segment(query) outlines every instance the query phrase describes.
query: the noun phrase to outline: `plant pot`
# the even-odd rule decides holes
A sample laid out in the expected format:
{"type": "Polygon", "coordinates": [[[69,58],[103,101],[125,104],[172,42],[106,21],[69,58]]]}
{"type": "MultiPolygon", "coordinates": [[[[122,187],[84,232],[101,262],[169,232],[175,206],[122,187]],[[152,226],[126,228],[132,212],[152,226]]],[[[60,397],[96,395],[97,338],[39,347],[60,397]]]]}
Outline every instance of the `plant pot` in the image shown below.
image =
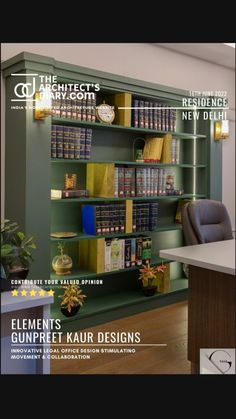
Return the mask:
{"type": "Polygon", "coordinates": [[[142,290],[143,290],[143,294],[148,297],[151,296],[152,296],[156,293],[157,289],[157,286],[155,285],[154,285],[147,287],[143,287],[142,290]]]}
{"type": "Polygon", "coordinates": [[[1,278],[0,287],[0,292],[3,292],[10,291],[14,288],[11,287],[11,283],[9,279],[1,278]]]}
{"type": "Polygon", "coordinates": [[[1,292],[10,291],[18,288],[21,284],[11,284],[11,280],[18,279],[26,279],[28,275],[29,271],[29,269],[25,268],[21,268],[18,270],[16,270],[8,272],[7,278],[1,278],[0,286],[0,290],[1,292]]]}
{"type": "Polygon", "coordinates": [[[63,307],[61,307],[61,311],[63,315],[67,317],[71,317],[75,315],[76,315],[80,308],[80,305],[73,307],[72,308],[70,313],[67,308],[63,307]]]}
{"type": "Polygon", "coordinates": [[[27,268],[20,268],[18,269],[14,269],[16,270],[9,271],[8,278],[8,279],[12,280],[10,279],[26,279],[28,275],[29,271],[29,269],[27,268]]]}

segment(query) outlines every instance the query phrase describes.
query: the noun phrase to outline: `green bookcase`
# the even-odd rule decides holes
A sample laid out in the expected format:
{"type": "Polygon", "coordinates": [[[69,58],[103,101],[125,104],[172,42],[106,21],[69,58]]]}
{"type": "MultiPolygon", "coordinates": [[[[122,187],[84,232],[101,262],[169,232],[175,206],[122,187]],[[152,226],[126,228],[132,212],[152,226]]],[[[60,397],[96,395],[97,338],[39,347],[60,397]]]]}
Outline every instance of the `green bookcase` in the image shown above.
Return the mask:
{"type": "MultiPolygon", "coordinates": [[[[33,109],[12,110],[12,99],[15,82],[11,73],[22,73],[21,82],[30,81],[31,73],[56,75],[60,83],[86,82],[99,83],[104,97],[119,92],[128,92],[138,97],[148,100],[160,100],[172,106],[181,106],[181,98],[187,96],[189,92],[89,69],[56,61],[52,58],[23,52],[2,64],[6,87],[6,218],[17,220],[24,231],[34,234],[38,244],[29,278],[40,279],[54,279],[58,278],[51,270],[51,260],[57,252],[56,247],[58,240],[49,236],[51,231],[78,231],[78,236],[66,240],[66,252],[73,258],[73,270],[69,278],[82,280],[81,288],[87,296],[84,306],[75,317],[65,319],[60,312],[60,301],[57,296],[62,291],[56,289],[52,316],[62,318],[65,330],[82,328],[174,302],[186,297],[187,281],[183,274],[181,264],[171,261],[171,288],[169,293],[156,295],[150,299],[142,295],[138,278],[138,267],[99,274],[80,268],[78,262],[79,243],[83,240],[93,240],[106,237],[125,237],[125,234],[90,236],[83,233],[81,225],[81,206],[86,203],[126,201],[122,198],[105,198],[101,197],[50,201],[50,189],[62,189],[64,173],[77,173],[80,188],[86,188],[87,165],[91,163],[112,163],[130,166],[148,166],[147,164],[133,162],[133,143],[135,138],[154,133],[161,136],[163,131],[152,130],[118,125],[107,125],[97,122],[78,121],[64,118],[49,117],[42,121],[33,120],[33,109]],[[50,159],[51,123],[73,126],[87,127],[93,129],[91,160],[50,159]]],[[[221,200],[221,166],[222,156],[221,143],[213,141],[213,127],[211,122],[202,120],[185,122],[181,120],[180,111],[177,111],[177,130],[173,135],[180,139],[180,164],[151,164],[150,166],[170,168],[175,175],[176,182],[184,188],[184,195],[135,198],[126,198],[133,201],[147,202],[157,201],[159,205],[159,217],[157,231],[147,233],[152,236],[152,264],[162,263],[158,256],[160,249],[176,247],[183,245],[182,227],[174,222],[178,201],[185,198],[208,198],[221,200]]],[[[141,233],[128,233],[134,237],[141,233]]]]}

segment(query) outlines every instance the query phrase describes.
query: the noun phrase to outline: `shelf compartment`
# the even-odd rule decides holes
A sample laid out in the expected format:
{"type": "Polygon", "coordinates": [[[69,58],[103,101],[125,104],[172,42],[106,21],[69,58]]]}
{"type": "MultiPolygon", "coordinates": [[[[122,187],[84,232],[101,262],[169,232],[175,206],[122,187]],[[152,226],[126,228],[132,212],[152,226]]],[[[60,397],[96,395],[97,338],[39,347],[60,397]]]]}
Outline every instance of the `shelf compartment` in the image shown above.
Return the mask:
{"type": "MultiPolygon", "coordinates": [[[[66,280],[75,279],[84,279],[84,278],[88,279],[105,276],[117,274],[124,272],[138,270],[136,269],[140,269],[140,266],[134,266],[136,267],[127,268],[114,271],[98,273],[89,271],[90,270],[82,269],[77,269],[73,270],[72,274],[69,275],[59,276],[54,273],[51,273],[50,278],[51,279],[55,280],[56,279],[62,279],[66,280]]],[[[151,259],[151,265],[158,265],[162,263],[164,258],[156,257],[151,259]]],[[[173,261],[171,260],[167,260],[165,259],[164,263],[168,263],[173,261]]]]}
{"type": "Polygon", "coordinates": [[[95,297],[90,299],[86,299],[84,305],[76,316],[69,318],[64,317],[61,312],[59,306],[53,305],[51,312],[51,318],[60,318],[64,324],[65,323],[81,319],[98,314],[103,313],[120,308],[129,306],[137,304],[141,304],[164,298],[168,295],[180,292],[180,291],[187,290],[188,286],[188,280],[184,278],[179,279],[171,280],[170,283],[171,284],[169,293],[158,293],[153,296],[148,298],[142,294],[142,290],[132,291],[120,292],[116,294],[107,295],[100,297],[95,297]]]}
{"type": "Polygon", "coordinates": [[[64,118],[60,118],[52,117],[52,123],[64,125],[83,126],[104,130],[118,131],[123,132],[131,132],[139,134],[161,134],[159,135],[171,134],[176,137],[184,139],[205,138],[207,137],[201,134],[195,135],[192,133],[186,133],[166,131],[146,129],[132,127],[128,127],[116,125],[108,125],[96,122],[81,121],[70,119],[64,118]]]}

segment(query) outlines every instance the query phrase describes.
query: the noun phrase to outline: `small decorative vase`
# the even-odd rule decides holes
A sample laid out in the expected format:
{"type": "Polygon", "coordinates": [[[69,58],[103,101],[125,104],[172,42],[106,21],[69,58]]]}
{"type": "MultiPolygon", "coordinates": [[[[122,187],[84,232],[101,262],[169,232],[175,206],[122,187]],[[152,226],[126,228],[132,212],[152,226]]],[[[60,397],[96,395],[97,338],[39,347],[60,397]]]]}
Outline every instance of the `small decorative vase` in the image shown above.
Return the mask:
{"type": "Polygon", "coordinates": [[[54,257],[52,261],[52,266],[55,271],[57,275],[68,275],[71,273],[71,269],[73,264],[71,257],[63,253],[63,251],[61,251],[61,254],[54,257]]]}
{"type": "Polygon", "coordinates": [[[67,308],[63,307],[61,307],[61,311],[63,315],[67,317],[71,317],[75,315],[76,315],[80,308],[80,305],[72,307],[71,311],[69,312],[67,308]]]}

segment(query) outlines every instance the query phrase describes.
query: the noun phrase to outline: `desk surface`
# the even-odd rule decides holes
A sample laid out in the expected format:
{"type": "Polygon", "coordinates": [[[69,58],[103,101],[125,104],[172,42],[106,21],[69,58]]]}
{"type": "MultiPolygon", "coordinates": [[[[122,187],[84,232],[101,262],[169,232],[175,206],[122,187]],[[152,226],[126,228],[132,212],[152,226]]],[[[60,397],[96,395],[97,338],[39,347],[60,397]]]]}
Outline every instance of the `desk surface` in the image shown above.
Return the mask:
{"type": "Polygon", "coordinates": [[[13,311],[21,310],[33,307],[41,306],[53,303],[55,297],[49,296],[46,293],[43,297],[39,295],[40,288],[36,286],[32,286],[22,287],[22,286],[17,289],[19,292],[18,296],[12,296],[12,291],[1,293],[1,313],[5,313],[13,311]],[[22,296],[20,291],[24,288],[28,291],[32,291],[33,289],[38,293],[34,296],[22,296]]]}
{"type": "Polygon", "coordinates": [[[235,239],[223,241],[203,244],[183,247],[161,250],[160,251],[160,257],[170,259],[191,265],[196,266],[215,271],[220,272],[226,273],[231,275],[235,275],[235,239]]]}

